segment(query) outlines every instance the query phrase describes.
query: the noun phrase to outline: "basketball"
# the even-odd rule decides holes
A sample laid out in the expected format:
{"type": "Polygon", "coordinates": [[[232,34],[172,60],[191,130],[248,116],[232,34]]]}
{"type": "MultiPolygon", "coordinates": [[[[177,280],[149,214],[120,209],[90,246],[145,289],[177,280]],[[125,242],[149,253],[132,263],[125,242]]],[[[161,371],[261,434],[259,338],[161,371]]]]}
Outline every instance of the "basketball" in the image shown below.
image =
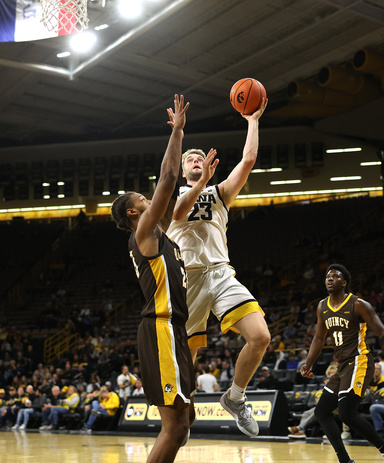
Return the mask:
{"type": "Polygon", "coordinates": [[[232,87],[230,93],[230,101],[235,110],[244,115],[250,115],[259,109],[263,98],[266,98],[266,91],[263,85],[258,80],[251,78],[244,78],[237,81],[232,87]]]}

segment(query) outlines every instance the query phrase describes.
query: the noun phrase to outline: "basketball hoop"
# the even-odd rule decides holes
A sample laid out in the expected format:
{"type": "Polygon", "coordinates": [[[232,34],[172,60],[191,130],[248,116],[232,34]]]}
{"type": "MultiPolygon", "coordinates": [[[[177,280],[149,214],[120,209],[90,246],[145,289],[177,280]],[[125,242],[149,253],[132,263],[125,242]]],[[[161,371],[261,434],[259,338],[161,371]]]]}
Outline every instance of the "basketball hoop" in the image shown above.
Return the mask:
{"type": "Polygon", "coordinates": [[[49,32],[53,31],[59,35],[67,35],[76,32],[80,32],[88,28],[87,4],[87,0],[40,0],[42,12],[42,21],[49,32]]]}

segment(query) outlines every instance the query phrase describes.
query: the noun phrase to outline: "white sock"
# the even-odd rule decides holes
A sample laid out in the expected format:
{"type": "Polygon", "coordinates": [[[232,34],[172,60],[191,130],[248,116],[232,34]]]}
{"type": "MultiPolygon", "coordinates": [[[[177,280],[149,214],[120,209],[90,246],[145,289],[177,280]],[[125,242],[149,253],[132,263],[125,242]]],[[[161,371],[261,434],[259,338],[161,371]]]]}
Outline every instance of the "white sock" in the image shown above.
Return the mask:
{"type": "Polygon", "coordinates": [[[233,382],[232,385],[229,390],[229,399],[233,401],[239,403],[244,401],[245,391],[246,390],[238,386],[233,382]]]}

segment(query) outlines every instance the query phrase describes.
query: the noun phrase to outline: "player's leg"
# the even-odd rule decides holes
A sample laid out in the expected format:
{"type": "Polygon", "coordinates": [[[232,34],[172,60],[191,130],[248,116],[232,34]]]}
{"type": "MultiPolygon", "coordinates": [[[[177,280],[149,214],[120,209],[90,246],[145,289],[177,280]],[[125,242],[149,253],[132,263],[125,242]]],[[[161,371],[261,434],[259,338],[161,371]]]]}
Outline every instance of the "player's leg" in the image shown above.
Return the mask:
{"type": "Polygon", "coordinates": [[[186,328],[188,336],[188,341],[193,363],[195,363],[198,350],[199,347],[205,347],[207,344],[207,322],[211,308],[211,297],[208,277],[201,269],[196,269],[187,271],[188,277],[187,304],[189,317],[186,324],[186,328]]]}
{"type": "Polygon", "coordinates": [[[266,323],[262,313],[259,311],[247,315],[234,324],[233,327],[239,331],[243,336],[246,342],[239,355],[236,364],[234,378],[234,383],[241,388],[245,390],[257,369],[270,342],[270,334],[266,323]]]}
{"type": "Polygon", "coordinates": [[[256,436],[259,431],[258,425],[246,406],[245,390],[260,363],[266,348],[270,341],[270,335],[268,329],[261,311],[257,311],[248,314],[234,324],[233,327],[240,332],[244,336],[246,343],[240,353],[236,363],[234,378],[233,382],[229,390],[221,397],[220,402],[224,409],[230,413],[235,418],[238,428],[245,434],[251,437],[256,436]]]}
{"type": "Polygon", "coordinates": [[[173,462],[179,449],[186,437],[189,429],[189,404],[185,403],[178,395],[175,400],[174,405],[170,406],[160,406],[158,407],[161,417],[162,427],[150,454],[146,463],[169,463],[173,462]]]}
{"type": "Polygon", "coordinates": [[[342,421],[364,438],[374,445],[380,452],[384,453],[384,439],[379,435],[371,424],[361,416],[358,410],[361,400],[362,399],[351,390],[348,394],[340,395],[339,400],[339,415],[342,421]]]}
{"type": "Polygon", "coordinates": [[[341,438],[341,434],[340,429],[332,412],[338,407],[338,398],[337,394],[324,390],[315,409],[315,414],[324,432],[328,438],[336,453],[340,463],[350,463],[350,458],[346,450],[343,442],[341,438]]]}

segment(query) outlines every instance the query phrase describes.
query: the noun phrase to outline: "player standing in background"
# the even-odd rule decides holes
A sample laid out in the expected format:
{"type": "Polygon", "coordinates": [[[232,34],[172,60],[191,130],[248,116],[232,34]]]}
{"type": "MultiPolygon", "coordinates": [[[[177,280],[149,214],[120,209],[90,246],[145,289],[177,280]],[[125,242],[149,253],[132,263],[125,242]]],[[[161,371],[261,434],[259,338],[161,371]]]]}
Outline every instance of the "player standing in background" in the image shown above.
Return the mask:
{"type": "Polygon", "coordinates": [[[217,150],[211,149],[207,156],[202,150],[192,149],[184,153],[182,157],[183,174],[188,184],[180,189],[180,198],[175,207],[173,219],[167,234],[180,246],[188,276],[188,286],[187,299],[189,314],[187,329],[192,357],[195,360],[198,347],[207,346],[207,320],[211,310],[220,321],[223,334],[231,329],[242,334],[246,342],[237,359],[233,383],[231,387],[221,398],[221,404],[236,420],[238,428],[248,436],[257,436],[259,429],[257,424],[246,407],[245,389],[260,363],[266,349],[270,342],[270,335],[260,306],[252,295],[235,277],[234,269],[229,266],[226,232],[228,220],[228,211],[231,204],[245,184],[257,158],[259,139],[258,133],[259,120],[265,109],[268,100],[263,99],[261,108],[252,115],[243,115],[248,123],[248,130],[242,159],[226,179],[218,185],[206,186],[214,173],[219,160],[214,160],[217,150]]]}
{"type": "Polygon", "coordinates": [[[349,272],[345,267],[339,264],[331,264],[326,271],[325,283],[329,296],[319,302],[317,310],[317,328],[306,360],[306,364],[301,367],[301,374],[305,377],[310,378],[314,375],[311,368],[322,349],[327,333],[333,341],[334,355],[338,362],[337,372],[330,378],[316,407],[315,414],[338,457],[340,463],[352,463],[341,438],[340,430],[332,412],[338,407],[340,420],[370,442],[384,455],[384,440],[380,437],[371,424],[361,417],[357,410],[365,391],[370,384],[374,374],[374,359],[366,344],[366,334],[368,325],[380,339],[382,346],[384,342],[384,326],[371,305],[367,302],[346,291],[351,279],[349,272]]]}
{"type": "Polygon", "coordinates": [[[185,323],[188,317],[188,311],[186,303],[186,277],[179,247],[164,234],[167,224],[160,228],[173,195],[179,174],[183,133],[189,102],[184,107],[184,97],[175,95],[175,112],[168,108],[169,122],[173,130],[162,162],[159,180],[151,201],[147,200],[144,196],[134,192],[127,193],[117,198],[112,205],[112,215],[119,228],[132,232],[128,244],[129,250],[146,302],[141,314],[143,318],[139,326],[137,338],[144,392],[149,403],[158,406],[162,424],[161,430],[147,461],[153,463],[166,463],[173,462],[179,449],[187,440],[191,416],[193,422],[194,414],[192,396],[195,390],[193,365],[188,345],[185,323]]]}

